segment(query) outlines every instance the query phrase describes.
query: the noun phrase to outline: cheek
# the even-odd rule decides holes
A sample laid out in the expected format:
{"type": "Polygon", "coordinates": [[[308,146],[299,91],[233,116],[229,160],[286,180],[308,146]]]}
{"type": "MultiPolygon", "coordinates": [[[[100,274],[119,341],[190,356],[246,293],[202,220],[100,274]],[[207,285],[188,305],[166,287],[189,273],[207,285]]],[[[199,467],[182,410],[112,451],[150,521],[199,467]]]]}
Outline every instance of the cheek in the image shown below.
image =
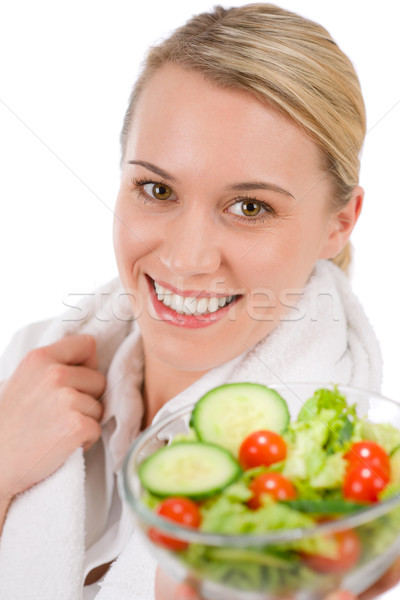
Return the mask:
{"type": "Polygon", "coordinates": [[[144,253],[145,246],[141,241],[137,233],[125,221],[118,217],[115,217],[113,231],[113,239],[115,256],[120,278],[125,288],[132,288],[133,284],[135,269],[138,260],[144,253]]]}
{"type": "Polygon", "coordinates": [[[136,236],[119,219],[115,219],[113,229],[113,238],[115,255],[119,276],[126,294],[128,295],[130,305],[136,319],[143,313],[145,300],[143,296],[143,290],[139,288],[137,275],[139,260],[142,254],[141,247],[143,248],[143,244],[139,242],[136,236]]]}
{"type": "Polygon", "coordinates": [[[277,228],[276,232],[271,231],[251,245],[241,257],[238,263],[243,278],[247,278],[247,285],[249,290],[254,290],[259,288],[270,287],[275,291],[278,290],[281,281],[286,281],[294,266],[294,262],[297,262],[297,253],[296,249],[297,243],[294,231],[294,236],[287,236],[284,231],[277,228]]]}
{"type": "Polygon", "coordinates": [[[132,210],[123,194],[118,196],[115,212],[113,227],[113,241],[115,254],[119,271],[123,280],[123,274],[128,269],[131,273],[134,264],[138,259],[146,253],[151,244],[151,239],[149,239],[149,223],[135,215],[132,210]]]}
{"type": "Polygon", "coordinates": [[[121,225],[119,219],[117,215],[117,212],[114,213],[113,230],[113,241],[114,251],[116,258],[118,255],[120,246],[121,230],[121,225]]]}
{"type": "Polygon", "coordinates": [[[115,255],[118,261],[124,245],[124,241],[125,231],[127,228],[123,225],[126,221],[126,216],[123,209],[124,205],[122,198],[121,190],[120,189],[116,202],[114,210],[113,231],[113,242],[115,255]]]}
{"type": "Polygon", "coordinates": [[[124,266],[128,259],[130,253],[128,250],[129,246],[128,241],[128,232],[121,219],[116,216],[114,218],[113,234],[113,238],[114,250],[118,268],[122,276],[121,270],[123,270],[124,266]]]}
{"type": "Polygon", "coordinates": [[[241,269],[242,277],[246,279],[246,286],[250,292],[248,301],[255,316],[286,313],[298,297],[299,291],[303,288],[311,273],[318,256],[319,241],[314,231],[311,233],[307,225],[301,226],[297,223],[295,227],[277,227],[275,231],[270,231],[252,250],[248,251],[245,261],[241,261],[241,269]]]}

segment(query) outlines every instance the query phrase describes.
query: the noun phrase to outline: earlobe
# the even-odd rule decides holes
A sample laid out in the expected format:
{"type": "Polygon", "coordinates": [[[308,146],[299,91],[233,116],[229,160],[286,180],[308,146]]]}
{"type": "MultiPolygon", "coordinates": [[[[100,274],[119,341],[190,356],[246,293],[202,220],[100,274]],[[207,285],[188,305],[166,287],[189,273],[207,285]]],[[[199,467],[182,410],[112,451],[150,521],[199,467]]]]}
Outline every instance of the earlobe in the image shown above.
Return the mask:
{"type": "Polygon", "coordinates": [[[356,186],[353,191],[350,199],[345,207],[332,215],[330,231],[320,254],[319,258],[333,258],[339,254],[346,244],[360,215],[363,203],[364,191],[362,187],[356,186]]]}

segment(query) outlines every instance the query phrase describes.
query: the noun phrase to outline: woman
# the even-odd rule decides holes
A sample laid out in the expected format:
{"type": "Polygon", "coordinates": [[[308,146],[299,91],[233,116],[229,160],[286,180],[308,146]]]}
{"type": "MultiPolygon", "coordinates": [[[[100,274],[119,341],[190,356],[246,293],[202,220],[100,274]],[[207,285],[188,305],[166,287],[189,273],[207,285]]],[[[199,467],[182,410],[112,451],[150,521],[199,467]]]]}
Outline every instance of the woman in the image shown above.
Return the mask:
{"type": "Polygon", "coordinates": [[[101,316],[96,312],[95,303],[87,301],[56,320],[20,331],[5,354],[2,366],[0,456],[2,461],[1,504],[3,530],[0,560],[0,589],[16,599],[27,596],[27,585],[42,598],[76,598],[82,593],[85,599],[153,597],[154,564],[131,533],[130,521],[116,489],[116,474],[131,440],[154,419],[225,380],[330,380],[379,390],[382,363],[375,336],[343,273],[350,261],[348,240],[362,208],[363,190],[358,184],[359,154],[365,132],[364,105],[353,66],[322,27],[272,5],[256,4],[197,16],[150,52],[144,70],[133,91],[123,126],[121,184],[115,211],[114,242],[120,279],[99,292],[105,300],[101,316]],[[26,557],[23,579],[15,577],[20,556],[26,557]],[[84,477],[81,445],[85,451],[86,481],[84,477]],[[44,544],[38,531],[49,531],[44,544]],[[109,573],[109,565],[121,554],[109,573]]]}

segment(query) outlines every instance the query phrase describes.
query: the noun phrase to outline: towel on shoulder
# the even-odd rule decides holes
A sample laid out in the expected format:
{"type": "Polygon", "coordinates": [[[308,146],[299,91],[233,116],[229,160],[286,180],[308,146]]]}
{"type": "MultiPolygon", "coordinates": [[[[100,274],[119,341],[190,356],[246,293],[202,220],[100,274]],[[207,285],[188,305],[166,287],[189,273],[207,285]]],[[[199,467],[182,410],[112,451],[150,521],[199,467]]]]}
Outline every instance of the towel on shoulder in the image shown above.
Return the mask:
{"type": "MultiPolygon", "coordinates": [[[[263,384],[318,381],[344,384],[379,391],[382,377],[382,361],[378,341],[361,305],[352,290],[349,280],[331,261],[321,260],[317,264],[304,290],[298,292],[298,298],[291,298],[291,309],[272,333],[246,353],[234,370],[231,381],[255,381],[263,384]]],[[[0,597],[16,600],[79,600],[82,596],[82,568],[84,556],[84,464],[82,450],[77,450],[56,473],[16,498],[10,508],[0,542],[0,597]]],[[[9,376],[24,355],[33,347],[50,343],[70,333],[90,333],[97,338],[100,370],[105,373],[117,349],[132,328],[129,303],[117,279],[98,291],[105,299],[101,312],[106,318],[99,319],[96,313],[96,293],[79,304],[82,318],[78,319],[76,308],[41,326],[35,325],[18,333],[0,363],[0,380],[9,376]],[[114,311],[117,296],[119,311],[114,311]]],[[[135,533],[128,545],[108,572],[96,597],[100,600],[153,600],[152,585],[154,575],[154,561],[145,552],[135,533]]],[[[160,411],[159,416],[181,407],[173,398],[160,411]]]]}

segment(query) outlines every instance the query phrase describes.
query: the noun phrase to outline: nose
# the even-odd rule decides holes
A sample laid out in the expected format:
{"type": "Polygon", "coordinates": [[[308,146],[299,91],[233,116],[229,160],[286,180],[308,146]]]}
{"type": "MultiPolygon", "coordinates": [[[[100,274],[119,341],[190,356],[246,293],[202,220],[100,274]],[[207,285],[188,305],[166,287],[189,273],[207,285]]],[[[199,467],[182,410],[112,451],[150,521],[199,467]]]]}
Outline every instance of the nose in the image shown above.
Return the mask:
{"type": "Polygon", "coordinates": [[[189,212],[175,217],[173,223],[168,227],[159,252],[160,261],[173,273],[178,276],[187,277],[204,274],[211,274],[216,273],[221,263],[221,254],[219,246],[219,237],[211,220],[189,212]]]}

